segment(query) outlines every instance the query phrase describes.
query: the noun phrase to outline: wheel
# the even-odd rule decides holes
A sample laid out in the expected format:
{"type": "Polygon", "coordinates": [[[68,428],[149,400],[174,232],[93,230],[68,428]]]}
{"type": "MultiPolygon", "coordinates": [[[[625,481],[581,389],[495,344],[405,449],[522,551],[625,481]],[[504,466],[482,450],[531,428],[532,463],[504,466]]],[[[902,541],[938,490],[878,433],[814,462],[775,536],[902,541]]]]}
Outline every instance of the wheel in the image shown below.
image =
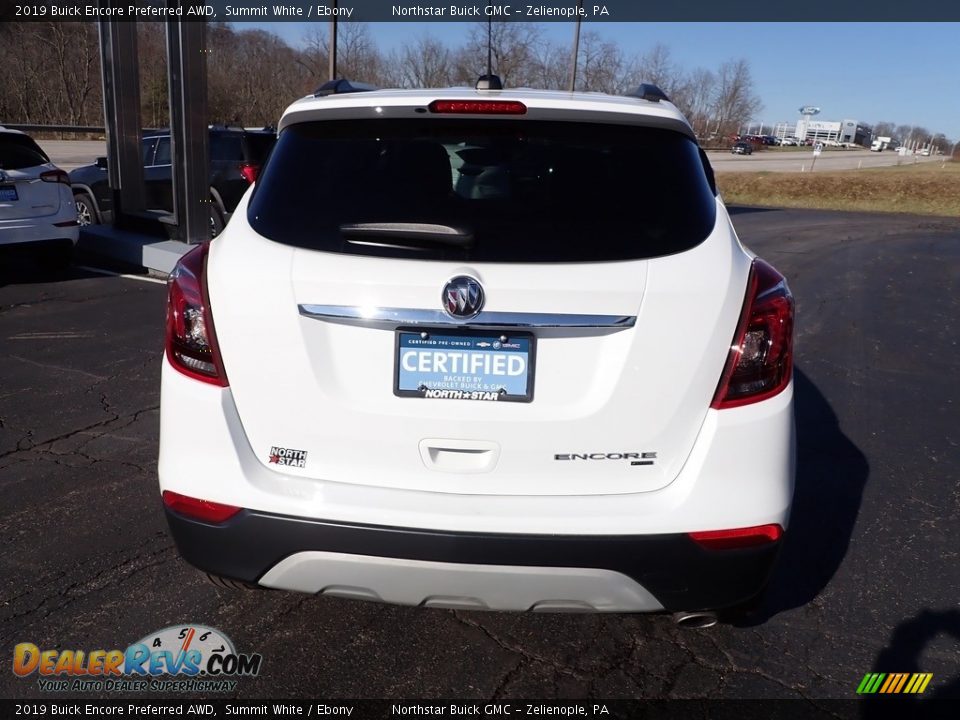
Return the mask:
{"type": "Polygon", "coordinates": [[[209,222],[210,234],[211,239],[220,234],[224,228],[224,223],[220,213],[213,202],[211,200],[210,209],[210,218],[209,222]]]}
{"type": "Polygon", "coordinates": [[[85,226],[93,224],[98,224],[98,217],[94,203],[90,195],[84,192],[74,193],[74,198],[77,211],[77,218],[80,226],[85,226]]]}

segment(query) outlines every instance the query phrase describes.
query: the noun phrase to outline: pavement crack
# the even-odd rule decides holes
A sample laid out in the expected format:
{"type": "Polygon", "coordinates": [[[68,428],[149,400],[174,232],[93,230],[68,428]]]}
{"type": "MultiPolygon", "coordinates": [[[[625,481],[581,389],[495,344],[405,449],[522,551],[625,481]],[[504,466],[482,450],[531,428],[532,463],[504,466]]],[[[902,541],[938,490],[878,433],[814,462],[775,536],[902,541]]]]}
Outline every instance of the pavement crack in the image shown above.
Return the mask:
{"type": "Polygon", "coordinates": [[[499,700],[503,698],[506,688],[512,680],[519,672],[525,661],[522,656],[513,667],[504,674],[493,691],[490,698],[492,700],[499,700]]]}
{"type": "Polygon", "coordinates": [[[529,651],[524,648],[501,639],[492,633],[480,623],[460,615],[460,611],[453,610],[452,615],[460,623],[478,630],[504,650],[519,655],[528,661],[537,662],[552,668],[559,673],[581,681],[588,681],[589,677],[569,666],[555,660],[529,651]]]}
{"type": "Polygon", "coordinates": [[[125,415],[113,414],[113,417],[72,430],[54,437],[33,441],[34,434],[33,430],[28,430],[27,435],[19,440],[15,449],[0,453],[0,459],[11,455],[72,438],[80,434],[104,427],[123,419],[126,423],[110,428],[116,430],[125,428],[137,421],[142,414],[159,409],[159,404],[147,407],[125,415]],[[26,447],[23,443],[29,443],[26,447]]]}
{"type": "Polygon", "coordinates": [[[94,374],[80,369],[63,366],[50,363],[46,363],[34,360],[17,355],[9,355],[9,359],[17,360],[24,363],[38,367],[53,370],[59,373],[72,373],[85,376],[99,382],[109,379],[103,376],[94,374]]]}

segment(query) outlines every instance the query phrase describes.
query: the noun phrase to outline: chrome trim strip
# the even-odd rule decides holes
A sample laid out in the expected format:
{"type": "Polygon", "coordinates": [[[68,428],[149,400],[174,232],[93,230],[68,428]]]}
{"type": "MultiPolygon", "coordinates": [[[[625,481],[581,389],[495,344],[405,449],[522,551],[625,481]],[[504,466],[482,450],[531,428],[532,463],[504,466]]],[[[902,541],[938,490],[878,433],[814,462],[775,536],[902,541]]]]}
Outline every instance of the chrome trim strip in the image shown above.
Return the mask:
{"type": "Polygon", "coordinates": [[[469,319],[457,320],[439,310],[407,308],[383,308],[331,305],[299,304],[299,311],[302,316],[344,324],[394,328],[400,326],[462,327],[525,328],[627,328],[635,326],[636,316],[612,315],[534,313],[495,312],[484,311],[469,319]]]}

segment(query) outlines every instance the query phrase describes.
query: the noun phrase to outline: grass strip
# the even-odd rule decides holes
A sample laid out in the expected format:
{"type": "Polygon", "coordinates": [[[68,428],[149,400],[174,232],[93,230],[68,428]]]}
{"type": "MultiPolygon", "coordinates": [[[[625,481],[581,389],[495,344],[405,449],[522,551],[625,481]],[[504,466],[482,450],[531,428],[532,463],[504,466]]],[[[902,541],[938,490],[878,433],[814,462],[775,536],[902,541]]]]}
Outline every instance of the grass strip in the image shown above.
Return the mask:
{"type": "Polygon", "coordinates": [[[755,172],[717,173],[717,184],[726,203],[741,205],[920,214],[937,216],[960,217],[960,161],[950,161],[857,170],[801,173],[755,172]]]}

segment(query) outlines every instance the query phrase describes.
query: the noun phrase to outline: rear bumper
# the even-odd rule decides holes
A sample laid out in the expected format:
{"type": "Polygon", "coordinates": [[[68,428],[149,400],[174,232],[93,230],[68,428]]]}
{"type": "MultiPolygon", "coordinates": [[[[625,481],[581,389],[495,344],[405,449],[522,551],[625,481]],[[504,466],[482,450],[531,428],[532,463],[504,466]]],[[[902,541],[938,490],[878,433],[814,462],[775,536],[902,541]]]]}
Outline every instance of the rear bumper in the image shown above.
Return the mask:
{"type": "Polygon", "coordinates": [[[267,587],[407,604],[470,609],[636,612],[722,609],[750,599],[766,585],[782,541],[761,546],[731,550],[706,550],[683,534],[583,536],[452,532],[325,521],[245,510],[222,525],[205,524],[166,510],[167,518],[178,549],[185,559],[203,571],[267,587]]]}
{"type": "Polygon", "coordinates": [[[79,238],[79,225],[64,225],[58,226],[54,223],[67,223],[76,220],[76,213],[62,212],[57,215],[13,220],[0,220],[0,246],[15,245],[53,241],[68,241],[76,245],[79,238]]]}

